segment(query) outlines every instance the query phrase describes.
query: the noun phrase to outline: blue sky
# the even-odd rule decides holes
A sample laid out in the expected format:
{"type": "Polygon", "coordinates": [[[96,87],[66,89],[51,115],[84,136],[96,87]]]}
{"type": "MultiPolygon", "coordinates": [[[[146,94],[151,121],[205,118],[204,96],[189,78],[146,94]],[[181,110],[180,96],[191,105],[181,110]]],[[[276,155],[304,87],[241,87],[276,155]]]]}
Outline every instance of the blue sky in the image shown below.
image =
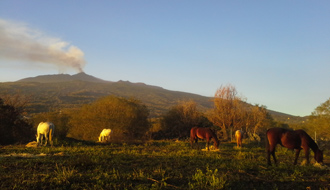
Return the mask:
{"type": "MultiPolygon", "coordinates": [[[[28,34],[25,39],[33,41],[47,47],[52,46],[58,54],[77,56],[74,66],[66,61],[58,62],[42,53],[42,47],[24,49],[20,43],[9,52],[7,38],[0,39],[0,82],[15,81],[22,78],[40,75],[64,73],[73,74],[78,73],[77,65],[86,73],[102,79],[112,81],[125,80],[159,86],[171,90],[188,92],[212,97],[218,88],[222,85],[232,84],[248,103],[263,105],[272,110],[299,116],[310,115],[313,110],[330,97],[330,34],[330,1],[321,1],[282,0],[276,1],[248,1],[244,0],[228,1],[161,0],[101,1],[52,1],[34,0],[30,1],[2,0],[0,4],[0,33],[13,36],[20,41],[25,34],[20,33],[16,34],[17,30],[28,34]],[[34,49],[44,56],[42,59],[34,60],[24,52],[16,53],[17,47],[22,51],[34,49]],[[5,29],[14,24],[12,31],[5,29]]],[[[17,41],[9,41],[11,45],[17,41]]]]}

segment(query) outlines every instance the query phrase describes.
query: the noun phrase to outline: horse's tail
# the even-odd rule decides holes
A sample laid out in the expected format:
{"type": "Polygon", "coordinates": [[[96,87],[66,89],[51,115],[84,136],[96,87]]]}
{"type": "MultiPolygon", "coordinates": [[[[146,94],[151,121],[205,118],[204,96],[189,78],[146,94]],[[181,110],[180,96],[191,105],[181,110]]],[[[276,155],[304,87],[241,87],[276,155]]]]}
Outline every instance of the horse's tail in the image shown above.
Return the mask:
{"type": "Polygon", "coordinates": [[[52,147],[53,145],[53,130],[54,129],[50,128],[49,135],[49,140],[51,144],[52,147]]]}
{"type": "Polygon", "coordinates": [[[266,147],[266,152],[268,152],[270,148],[270,142],[269,144],[268,134],[269,130],[267,130],[266,133],[266,138],[265,136],[266,140],[265,139],[266,147]]]}

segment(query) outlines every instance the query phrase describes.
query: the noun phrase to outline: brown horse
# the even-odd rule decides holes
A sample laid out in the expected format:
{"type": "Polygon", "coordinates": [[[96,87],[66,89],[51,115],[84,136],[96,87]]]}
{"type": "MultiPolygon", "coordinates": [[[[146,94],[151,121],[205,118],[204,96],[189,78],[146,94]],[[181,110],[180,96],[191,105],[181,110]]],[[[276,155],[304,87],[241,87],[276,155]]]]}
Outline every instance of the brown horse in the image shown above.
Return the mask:
{"type": "Polygon", "coordinates": [[[270,155],[272,155],[275,163],[276,164],[275,152],[275,148],[277,144],[279,144],[289,149],[296,149],[296,153],[294,163],[294,165],[296,165],[301,149],[303,149],[304,150],[307,161],[308,164],[309,162],[309,149],[311,148],[314,153],[314,157],[315,159],[318,163],[322,163],[323,161],[323,152],[319,149],[317,145],[311,137],[303,130],[294,130],[296,131],[289,130],[282,128],[272,128],[267,130],[266,134],[267,138],[267,157],[268,165],[271,165],[270,155]]]}
{"type": "Polygon", "coordinates": [[[201,139],[206,139],[207,144],[207,148],[209,151],[209,142],[212,137],[214,142],[214,146],[217,150],[218,149],[219,141],[215,133],[209,128],[203,128],[193,127],[190,132],[190,139],[191,147],[193,147],[193,144],[194,142],[197,143],[199,137],[201,139]]]}
{"type": "Polygon", "coordinates": [[[237,141],[237,147],[242,147],[243,132],[241,130],[237,130],[235,133],[236,143],[237,141]]]}

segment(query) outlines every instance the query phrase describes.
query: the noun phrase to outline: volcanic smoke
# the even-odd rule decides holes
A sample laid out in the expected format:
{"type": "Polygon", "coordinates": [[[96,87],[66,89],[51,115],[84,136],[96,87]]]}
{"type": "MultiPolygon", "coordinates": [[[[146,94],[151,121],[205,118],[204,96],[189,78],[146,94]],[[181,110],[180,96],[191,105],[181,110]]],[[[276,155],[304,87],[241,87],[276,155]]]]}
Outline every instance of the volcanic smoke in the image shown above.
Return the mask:
{"type": "Polygon", "coordinates": [[[79,72],[83,72],[83,69],[86,63],[83,51],[67,42],[60,39],[47,36],[43,33],[35,29],[30,28],[26,24],[9,21],[0,19],[0,59],[4,59],[16,61],[21,61],[25,64],[31,64],[28,66],[34,66],[36,62],[42,64],[52,64],[58,67],[60,73],[62,73],[69,69],[73,69],[79,72]]]}

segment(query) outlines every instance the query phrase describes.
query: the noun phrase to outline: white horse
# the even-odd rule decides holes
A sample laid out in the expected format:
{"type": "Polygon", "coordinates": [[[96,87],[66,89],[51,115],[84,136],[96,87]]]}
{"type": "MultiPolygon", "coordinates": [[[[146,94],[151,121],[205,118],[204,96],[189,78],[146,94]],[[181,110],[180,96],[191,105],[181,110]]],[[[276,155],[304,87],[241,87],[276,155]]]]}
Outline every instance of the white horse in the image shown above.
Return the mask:
{"type": "Polygon", "coordinates": [[[101,133],[100,134],[99,138],[99,142],[104,142],[102,141],[106,142],[110,140],[110,135],[112,131],[110,130],[112,129],[103,129],[101,133]]]}
{"type": "Polygon", "coordinates": [[[37,136],[36,134],[37,143],[42,145],[43,138],[45,137],[45,142],[44,147],[45,145],[46,147],[48,139],[50,142],[52,147],[53,145],[53,141],[52,141],[54,133],[55,127],[53,123],[49,122],[40,122],[37,129],[37,136]],[[48,138],[49,136],[49,139],[48,138]]]}

